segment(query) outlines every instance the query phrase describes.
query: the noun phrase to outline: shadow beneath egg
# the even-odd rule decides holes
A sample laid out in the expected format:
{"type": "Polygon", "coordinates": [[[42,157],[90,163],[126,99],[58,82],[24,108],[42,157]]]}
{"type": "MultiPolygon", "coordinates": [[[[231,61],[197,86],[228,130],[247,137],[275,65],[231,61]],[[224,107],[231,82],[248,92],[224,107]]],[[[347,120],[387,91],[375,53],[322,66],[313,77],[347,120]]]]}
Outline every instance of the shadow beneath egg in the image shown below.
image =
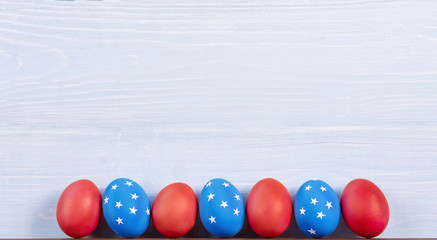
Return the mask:
{"type": "MultiPolygon", "coordinates": [[[[294,205],[293,206],[293,212],[291,222],[289,226],[284,233],[279,236],[278,238],[306,238],[307,236],[303,233],[302,233],[298,227],[294,217],[294,205]]],[[[292,203],[294,204],[294,201],[296,193],[295,192],[291,195],[292,203]]],[[[289,192],[291,191],[289,190],[288,190],[289,192]]]]}
{"type": "MultiPolygon", "coordinates": [[[[340,221],[336,229],[329,237],[336,238],[357,238],[358,236],[352,232],[346,224],[344,220],[342,213],[341,216],[340,221]]],[[[339,200],[340,202],[341,200],[341,196],[342,192],[340,191],[336,191],[337,196],[339,200]]]]}
{"type": "Polygon", "coordinates": [[[139,236],[139,238],[163,238],[163,237],[156,229],[153,223],[152,218],[150,218],[149,224],[147,229],[144,233],[139,236]]]}
{"type": "Polygon", "coordinates": [[[242,228],[239,233],[234,236],[236,238],[260,238],[252,229],[249,224],[247,219],[247,215],[246,215],[244,220],[244,224],[243,224],[242,228]]]}
{"type": "Polygon", "coordinates": [[[152,208],[153,202],[156,197],[156,194],[147,194],[148,197],[150,202],[150,216],[149,223],[148,227],[144,233],[139,236],[139,238],[163,238],[164,236],[159,233],[155,227],[153,223],[152,216],[152,208]]]}
{"type": "Polygon", "coordinates": [[[328,236],[331,238],[357,238],[358,236],[351,231],[348,227],[344,221],[343,217],[342,215],[339,223],[336,229],[333,233],[328,236]]]}
{"type": "Polygon", "coordinates": [[[109,226],[106,221],[102,211],[98,226],[96,228],[89,236],[93,238],[115,238],[120,237],[116,234],[115,234],[109,226]]]}
{"type": "Polygon", "coordinates": [[[214,236],[208,232],[204,226],[203,225],[201,221],[199,213],[198,213],[196,221],[194,226],[189,233],[184,236],[184,237],[189,238],[214,238],[214,236]]]}
{"type": "MultiPolygon", "coordinates": [[[[89,236],[89,237],[96,238],[115,238],[120,237],[115,233],[114,233],[107,223],[104,216],[103,211],[103,209],[101,209],[101,214],[99,222],[96,228],[89,236]]],[[[102,197],[104,196],[105,188],[99,188],[100,193],[102,197]]]]}

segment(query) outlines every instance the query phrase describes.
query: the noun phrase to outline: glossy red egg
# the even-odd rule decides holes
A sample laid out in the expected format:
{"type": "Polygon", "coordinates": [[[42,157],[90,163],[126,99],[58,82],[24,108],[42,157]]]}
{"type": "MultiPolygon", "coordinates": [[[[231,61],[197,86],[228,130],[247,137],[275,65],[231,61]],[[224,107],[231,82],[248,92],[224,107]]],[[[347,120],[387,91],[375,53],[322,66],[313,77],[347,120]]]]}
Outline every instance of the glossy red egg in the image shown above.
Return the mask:
{"type": "Polygon", "coordinates": [[[370,238],[378,236],[384,231],[388,224],[389,220],[389,205],[382,191],[371,181],[364,179],[356,179],[347,184],[347,185],[343,191],[341,198],[341,204],[342,212],[345,222],[350,229],[356,234],[363,237],[370,238]]]}
{"type": "Polygon", "coordinates": [[[101,213],[101,198],[100,191],[94,183],[88,180],[82,179],[84,180],[79,180],[72,183],[63,191],[58,201],[56,212],[57,222],[64,233],[71,237],[78,238],[84,237],[93,232],[98,225],[101,213]]]}
{"type": "Polygon", "coordinates": [[[270,238],[280,236],[288,227],[292,217],[292,202],[290,194],[283,184],[276,180],[271,178],[265,178],[256,183],[249,193],[246,206],[246,211],[249,224],[256,234],[262,237],[266,237],[270,238]]]}
{"type": "Polygon", "coordinates": [[[194,226],[197,216],[197,198],[192,188],[184,183],[174,183],[167,186],[158,193],[153,203],[152,210],[152,216],[153,222],[158,232],[167,237],[172,238],[181,237],[188,233],[194,226]]]}

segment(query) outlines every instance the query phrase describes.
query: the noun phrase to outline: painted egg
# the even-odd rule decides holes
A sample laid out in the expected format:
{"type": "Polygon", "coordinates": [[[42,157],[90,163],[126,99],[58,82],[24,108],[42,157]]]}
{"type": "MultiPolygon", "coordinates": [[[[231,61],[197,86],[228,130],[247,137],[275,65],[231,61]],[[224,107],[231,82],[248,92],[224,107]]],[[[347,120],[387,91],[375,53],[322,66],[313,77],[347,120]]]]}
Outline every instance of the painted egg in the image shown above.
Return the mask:
{"type": "Polygon", "coordinates": [[[120,236],[125,237],[136,237],[145,232],[149,224],[150,216],[150,201],[145,191],[135,182],[129,179],[124,178],[120,178],[111,182],[105,190],[102,203],[104,216],[111,229],[120,236]]]}
{"type": "Polygon", "coordinates": [[[285,186],[275,179],[269,178],[265,178],[255,184],[249,193],[246,206],[246,211],[249,224],[256,234],[262,237],[266,237],[270,238],[280,236],[288,227],[292,217],[292,201],[289,193],[285,186]]]}
{"type": "Polygon", "coordinates": [[[311,237],[323,237],[332,233],[338,225],[340,220],[341,212],[339,200],[334,190],[326,183],[320,180],[311,180],[304,183],[299,189],[296,194],[294,205],[294,209],[296,222],[300,230],[305,234],[311,237]]]}
{"type": "Polygon", "coordinates": [[[159,192],[154,201],[152,209],[152,218],[155,226],[159,233],[170,238],[174,238],[183,236],[189,232],[194,226],[197,216],[197,198],[192,188],[186,184],[178,182],[180,183],[174,183],[167,186],[159,192]]]}
{"type": "Polygon", "coordinates": [[[202,190],[199,199],[199,213],[203,226],[212,234],[218,237],[229,237],[233,236],[239,232],[243,226],[245,215],[244,202],[239,190],[229,182],[220,178],[209,180],[202,190]]]}
{"type": "Polygon", "coordinates": [[[101,197],[100,192],[96,185],[89,180],[83,179],[84,180],[79,180],[72,183],[63,191],[58,201],[56,212],[57,222],[64,233],[71,237],[78,238],[84,237],[93,232],[99,223],[101,212],[101,197]]]}
{"type": "Polygon", "coordinates": [[[381,234],[387,226],[389,221],[389,205],[382,191],[371,181],[363,179],[356,179],[347,184],[342,194],[341,201],[342,211],[345,222],[350,229],[357,235],[368,238],[375,237],[381,234]]]}

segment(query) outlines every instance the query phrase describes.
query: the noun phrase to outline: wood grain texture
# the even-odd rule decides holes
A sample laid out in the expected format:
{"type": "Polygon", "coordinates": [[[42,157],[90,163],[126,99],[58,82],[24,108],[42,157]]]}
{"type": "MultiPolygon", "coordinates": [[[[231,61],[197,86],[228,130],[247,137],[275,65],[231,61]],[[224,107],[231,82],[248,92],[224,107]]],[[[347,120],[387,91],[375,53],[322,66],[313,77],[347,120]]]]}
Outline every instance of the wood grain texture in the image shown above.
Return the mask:
{"type": "MultiPolygon", "coordinates": [[[[103,190],[110,181],[119,177],[128,177],[141,184],[152,199],[167,184],[177,181],[187,182],[198,193],[204,184],[213,177],[227,178],[246,196],[253,185],[263,177],[273,177],[281,181],[294,196],[300,185],[308,179],[319,178],[330,184],[339,194],[350,180],[361,177],[374,181],[386,195],[390,205],[391,217],[388,227],[381,237],[435,237],[437,183],[437,2],[405,0],[265,1],[193,1],[126,1],[112,0],[102,1],[0,0],[0,238],[41,238],[66,237],[57,225],[55,216],[56,202],[63,189],[71,182],[83,178],[91,179],[103,190]]],[[[332,237],[354,237],[342,222],[332,237]]],[[[303,237],[294,223],[284,237],[303,237]]],[[[198,221],[193,237],[208,237],[198,221]]],[[[246,224],[240,237],[256,237],[246,224]]],[[[110,234],[106,226],[101,226],[95,236],[110,234]]],[[[153,229],[144,236],[159,236],[153,229]]]]}

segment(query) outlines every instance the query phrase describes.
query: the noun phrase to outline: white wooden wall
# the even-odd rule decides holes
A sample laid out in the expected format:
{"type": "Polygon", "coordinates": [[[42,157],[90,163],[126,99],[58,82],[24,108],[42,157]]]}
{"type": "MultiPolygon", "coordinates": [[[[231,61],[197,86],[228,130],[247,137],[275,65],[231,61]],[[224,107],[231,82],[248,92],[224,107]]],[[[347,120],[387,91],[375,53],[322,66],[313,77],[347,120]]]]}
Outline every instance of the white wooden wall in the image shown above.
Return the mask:
{"type": "MultiPolygon", "coordinates": [[[[190,0],[105,1],[0,0],[0,238],[66,237],[56,224],[55,211],[58,197],[68,184],[83,177],[92,180],[103,190],[110,181],[119,177],[128,177],[140,183],[152,199],[167,184],[178,181],[186,182],[198,193],[204,184],[213,177],[227,178],[246,196],[256,182],[265,177],[273,177],[281,181],[293,196],[304,181],[315,178],[325,180],[340,194],[345,185],[354,178],[366,178],[375,182],[385,194],[389,202],[391,213],[390,225],[380,237],[436,237],[437,208],[437,1],[341,0],[273,0],[206,1],[190,0]]],[[[353,236],[342,223],[333,236],[353,236]]],[[[302,236],[294,223],[284,236],[302,236]]],[[[208,236],[198,224],[191,236],[208,236]]],[[[108,236],[107,227],[101,225],[95,236],[108,236]]],[[[246,225],[241,236],[255,236],[246,225]]],[[[144,236],[159,236],[152,228],[144,236]]]]}

